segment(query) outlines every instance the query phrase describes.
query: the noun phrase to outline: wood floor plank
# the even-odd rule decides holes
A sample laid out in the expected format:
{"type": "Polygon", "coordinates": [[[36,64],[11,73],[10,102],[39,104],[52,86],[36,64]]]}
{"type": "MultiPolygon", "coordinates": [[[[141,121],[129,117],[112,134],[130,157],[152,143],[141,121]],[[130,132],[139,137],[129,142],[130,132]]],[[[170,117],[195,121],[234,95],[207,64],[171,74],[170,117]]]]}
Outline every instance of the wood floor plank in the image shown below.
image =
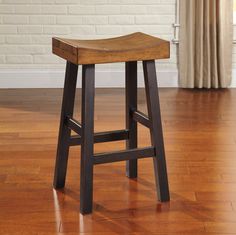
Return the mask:
{"type": "MultiPolygon", "coordinates": [[[[94,173],[94,214],[82,217],[79,213],[79,200],[80,192],[79,188],[80,170],[80,147],[74,147],[70,149],[67,180],[65,189],[57,192],[52,187],[62,94],[62,89],[0,89],[0,234],[9,235],[50,235],[54,234],[65,235],[113,235],[117,234],[136,235],[215,235],[236,234],[236,110],[236,90],[208,90],[160,89],[160,94],[170,188],[171,192],[171,200],[168,204],[158,202],[156,196],[152,161],[148,159],[139,160],[139,176],[137,180],[130,180],[125,175],[125,162],[95,166],[94,173]]],[[[95,104],[95,130],[98,132],[125,128],[125,94],[124,89],[97,89],[95,104]]],[[[126,144],[122,141],[112,143],[96,144],[95,153],[119,150],[123,149],[126,144]]],[[[145,147],[151,144],[148,129],[139,125],[139,147],[145,147]]],[[[138,103],[140,111],[147,113],[144,89],[139,89],[138,103]]],[[[76,94],[75,111],[75,117],[80,121],[81,97],[81,92],[79,88],[76,94]]]]}

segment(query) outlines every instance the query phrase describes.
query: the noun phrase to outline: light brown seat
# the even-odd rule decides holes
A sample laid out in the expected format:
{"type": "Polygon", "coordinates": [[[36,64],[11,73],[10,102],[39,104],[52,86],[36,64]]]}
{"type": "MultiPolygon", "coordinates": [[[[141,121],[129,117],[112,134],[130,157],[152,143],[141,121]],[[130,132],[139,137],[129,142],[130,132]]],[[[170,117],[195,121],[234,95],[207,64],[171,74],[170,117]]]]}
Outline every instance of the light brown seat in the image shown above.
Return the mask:
{"type": "Polygon", "coordinates": [[[112,38],[108,39],[88,40],[64,39],[60,38],[53,38],[53,53],[75,64],[91,64],[108,63],[117,62],[138,61],[151,60],[169,58],[170,56],[170,46],[169,42],[143,33],[138,32],[132,34],[120,37],[112,38]]]}

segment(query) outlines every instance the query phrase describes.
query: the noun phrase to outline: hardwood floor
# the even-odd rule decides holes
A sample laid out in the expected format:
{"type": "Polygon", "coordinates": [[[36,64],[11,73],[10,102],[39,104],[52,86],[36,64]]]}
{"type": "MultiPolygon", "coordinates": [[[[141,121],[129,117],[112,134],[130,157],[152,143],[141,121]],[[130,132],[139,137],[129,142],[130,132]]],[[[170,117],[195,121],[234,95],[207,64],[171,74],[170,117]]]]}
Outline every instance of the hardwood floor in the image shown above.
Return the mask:
{"type": "MultiPolygon", "coordinates": [[[[35,234],[39,235],[60,234],[89,234],[104,235],[123,234],[142,235],[146,234],[211,235],[236,234],[236,90],[202,91],[194,91],[178,89],[161,89],[160,93],[166,149],[171,197],[171,202],[162,204],[156,201],[155,186],[153,175],[152,159],[139,160],[139,176],[137,180],[130,180],[125,175],[125,163],[117,163],[95,166],[94,179],[94,211],[92,215],[84,216],[79,215],[79,183],[80,147],[71,147],[66,188],[60,192],[53,191],[52,185],[60,112],[62,89],[25,89],[21,90],[0,90],[0,234],[28,235],[35,234]]],[[[124,89],[101,89],[96,91],[95,127],[96,131],[120,129],[124,128],[124,89]]],[[[103,152],[111,150],[124,148],[124,142],[96,144],[95,152],[103,152]]],[[[139,126],[139,146],[149,145],[149,133],[147,129],[139,126]]],[[[146,107],[143,90],[139,90],[139,109],[146,113],[146,107]]],[[[78,91],[75,110],[78,120],[80,109],[80,91],[78,91]]]]}

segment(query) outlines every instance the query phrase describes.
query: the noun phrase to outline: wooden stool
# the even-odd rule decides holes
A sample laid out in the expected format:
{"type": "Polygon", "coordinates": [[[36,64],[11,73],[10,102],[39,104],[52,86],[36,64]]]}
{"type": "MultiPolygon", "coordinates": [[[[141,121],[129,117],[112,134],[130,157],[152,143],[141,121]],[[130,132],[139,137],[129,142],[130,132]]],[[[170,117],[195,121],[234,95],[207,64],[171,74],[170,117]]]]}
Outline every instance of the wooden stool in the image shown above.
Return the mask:
{"type": "Polygon", "coordinates": [[[161,202],[169,201],[169,191],[163,137],[155,64],[155,59],[169,58],[170,54],[169,46],[169,42],[164,40],[141,33],[136,33],[129,35],[110,39],[98,40],[80,40],[53,38],[53,53],[67,60],[64,90],[61,115],[58,145],[54,179],[54,186],[56,189],[63,188],[65,184],[68,156],[70,146],[81,145],[81,165],[80,188],[80,213],[85,214],[92,213],[93,193],[93,166],[97,164],[109,163],[126,160],[126,173],[129,178],[137,178],[137,159],[142,158],[153,157],[155,176],[158,197],[161,202]],[[95,64],[114,62],[126,62],[126,129],[114,131],[98,133],[94,133],[94,104],[95,82],[95,64]],[[137,61],[143,61],[143,65],[148,111],[148,116],[142,113],[137,110],[137,61]],[[78,65],[82,65],[82,119],[81,124],[73,118],[73,112],[77,79],[78,65]],[[94,154],[94,143],[106,142],[126,140],[127,146],[126,150],[102,154],[94,154]],[[143,148],[137,148],[137,121],[150,129],[152,146],[143,148]],[[71,129],[79,135],[71,136],[71,129]]]}

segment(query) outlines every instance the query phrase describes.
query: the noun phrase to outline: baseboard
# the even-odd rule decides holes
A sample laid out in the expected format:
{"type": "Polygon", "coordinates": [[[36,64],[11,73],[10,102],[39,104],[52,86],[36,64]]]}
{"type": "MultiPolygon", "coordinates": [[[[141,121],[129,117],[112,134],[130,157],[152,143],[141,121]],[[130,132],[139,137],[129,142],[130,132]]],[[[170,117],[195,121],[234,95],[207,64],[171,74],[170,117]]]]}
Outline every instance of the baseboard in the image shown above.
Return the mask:
{"type": "MultiPolygon", "coordinates": [[[[0,69],[0,88],[62,88],[64,81],[64,70],[52,70],[44,69],[46,70],[32,69],[0,69]]],[[[101,71],[97,70],[96,73],[96,87],[124,87],[124,71],[117,70],[105,71],[101,71]]],[[[159,87],[178,87],[178,74],[177,70],[170,70],[166,71],[159,71],[157,72],[159,87]]],[[[142,72],[140,71],[138,74],[139,79],[138,80],[139,87],[143,87],[144,85],[142,72]]],[[[81,81],[80,77],[81,75],[79,72],[78,87],[81,87],[81,81]]]]}
{"type": "MultiPolygon", "coordinates": [[[[42,70],[36,69],[0,69],[0,88],[62,88],[64,81],[64,72],[62,69],[52,70],[46,69],[42,70]]],[[[106,88],[111,87],[124,87],[124,71],[116,70],[104,71],[100,70],[96,72],[96,87],[102,87],[106,88]]],[[[157,72],[159,87],[178,87],[178,70],[160,70],[157,72]]],[[[139,70],[138,77],[139,77],[138,82],[139,87],[144,87],[143,73],[139,70]]],[[[234,69],[232,74],[233,74],[232,84],[231,84],[230,88],[236,88],[236,69],[234,69]]],[[[80,77],[81,75],[79,72],[78,87],[81,87],[81,81],[80,77]]]]}

